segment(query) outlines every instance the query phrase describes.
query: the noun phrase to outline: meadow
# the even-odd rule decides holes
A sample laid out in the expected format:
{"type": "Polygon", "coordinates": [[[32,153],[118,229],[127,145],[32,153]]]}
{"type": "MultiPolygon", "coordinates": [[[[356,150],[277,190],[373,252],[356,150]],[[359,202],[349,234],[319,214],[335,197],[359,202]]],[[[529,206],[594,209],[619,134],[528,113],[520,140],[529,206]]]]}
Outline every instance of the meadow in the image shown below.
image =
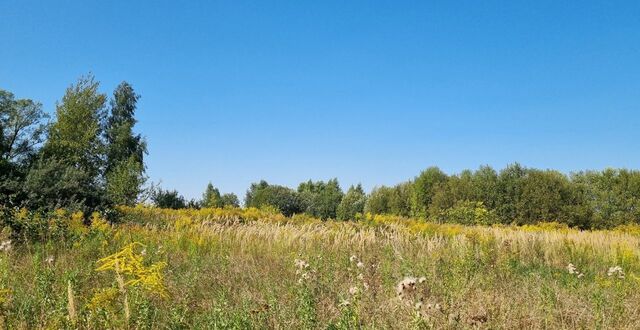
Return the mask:
{"type": "Polygon", "coordinates": [[[640,329],[640,253],[640,232],[636,226],[604,231],[580,231],[549,222],[532,226],[468,226],[432,223],[391,216],[365,216],[354,222],[322,221],[306,216],[285,217],[273,211],[254,209],[194,209],[172,210],[138,206],[118,208],[123,220],[112,225],[95,213],[87,226],[81,214],[58,211],[45,217],[22,210],[5,216],[0,258],[0,320],[5,328],[30,329],[79,328],[94,329],[117,328],[145,329],[172,328],[246,329],[251,328],[326,329],[433,328],[454,329],[477,328],[593,328],[640,329]]]}

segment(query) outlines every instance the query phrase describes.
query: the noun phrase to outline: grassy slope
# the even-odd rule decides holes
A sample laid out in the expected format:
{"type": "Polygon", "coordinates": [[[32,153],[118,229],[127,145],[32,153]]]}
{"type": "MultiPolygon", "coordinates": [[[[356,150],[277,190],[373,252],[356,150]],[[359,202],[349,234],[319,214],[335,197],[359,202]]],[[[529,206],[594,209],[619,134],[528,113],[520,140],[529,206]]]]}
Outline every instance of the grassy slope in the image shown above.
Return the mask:
{"type": "Polygon", "coordinates": [[[89,231],[76,228],[72,240],[20,245],[0,255],[0,287],[12,291],[3,295],[2,321],[11,328],[73,327],[69,318],[69,282],[76,310],[77,326],[81,328],[123,328],[127,326],[123,308],[123,298],[113,272],[96,272],[96,261],[135,241],[144,243],[144,263],[160,261],[168,263],[162,274],[170,296],[167,300],[141,287],[127,287],[131,328],[313,328],[406,328],[410,327],[465,328],[640,328],[640,285],[639,236],[615,232],[580,232],[566,229],[548,230],[536,227],[520,228],[487,228],[424,224],[417,222],[400,225],[389,219],[371,219],[366,223],[323,223],[304,218],[291,220],[257,211],[172,211],[136,208],[125,210],[128,222],[114,227],[95,226],[89,231]],[[425,277],[426,281],[400,299],[395,286],[406,276],[425,277]],[[608,276],[607,269],[617,265],[622,267],[626,277],[608,276]],[[565,267],[572,262],[584,276],[569,273],[565,267]],[[310,265],[296,264],[295,259],[303,260],[310,265]]]}

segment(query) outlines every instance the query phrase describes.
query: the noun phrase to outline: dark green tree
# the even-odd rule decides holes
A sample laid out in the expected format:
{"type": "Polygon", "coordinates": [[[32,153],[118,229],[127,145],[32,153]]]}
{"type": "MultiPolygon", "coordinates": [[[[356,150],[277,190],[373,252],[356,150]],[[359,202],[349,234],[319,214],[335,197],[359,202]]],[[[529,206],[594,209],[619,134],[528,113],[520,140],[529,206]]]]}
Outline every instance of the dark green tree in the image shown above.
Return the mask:
{"type": "Polygon", "coordinates": [[[245,199],[245,205],[248,207],[254,207],[259,208],[265,206],[269,206],[274,207],[286,216],[290,216],[304,211],[302,202],[297,192],[287,187],[276,185],[271,185],[263,180],[258,183],[253,183],[247,192],[245,199]]]}
{"type": "MultiPolygon", "coordinates": [[[[187,207],[187,202],[184,197],[179,194],[176,190],[169,190],[157,189],[152,195],[152,200],[155,206],[162,208],[181,209],[187,207]]],[[[195,203],[190,203],[194,206],[195,203]]]]}
{"type": "Polygon", "coordinates": [[[240,207],[240,203],[238,198],[236,194],[232,193],[226,193],[221,196],[221,198],[223,207],[233,207],[235,208],[240,207]]]}
{"type": "Polygon", "coordinates": [[[42,110],[41,104],[28,99],[16,99],[12,93],[0,89],[0,205],[17,206],[25,202],[24,192],[22,188],[25,177],[35,157],[38,145],[43,141],[46,126],[43,121],[47,117],[42,110]]]}
{"type": "Polygon", "coordinates": [[[502,223],[512,223],[518,221],[518,208],[522,195],[522,182],[528,170],[516,162],[501,170],[498,177],[497,190],[496,214],[502,223]]]}
{"type": "Polygon", "coordinates": [[[105,174],[107,194],[112,201],[117,204],[131,205],[135,203],[146,180],[145,175],[144,156],[147,152],[146,143],[140,135],[133,132],[134,125],[136,124],[135,113],[139,96],[128,82],[122,82],[115,90],[110,103],[110,112],[106,122],[104,133],[106,144],[106,155],[105,174]]]}
{"type": "MultiPolygon", "coordinates": [[[[54,189],[75,186],[79,188],[74,191],[63,189],[58,193],[51,191],[52,195],[56,195],[58,201],[75,204],[80,203],[86,207],[86,211],[94,210],[106,205],[108,201],[105,197],[103,180],[104,156],[104,145],[101,138],[106,96],[98,92],[99,83],[91,76],[80,78],[76,84],[69,87],[61,101],[56,107],[56,118],[50,127],[48,139],[44,145],[40,161],[29,171],[29,194],[36,194],[41,190],[54,189]],[[49,180],[39,179],[46,173],[66,173],[59,179],[80,180],[76,182],[64,182],[57,185],[37,187],[38,184],[48,184],[49,180]]],[[[53,204],[39,205],[46,208],[66,206],[53,204]]]]}
{"type": "Polygon", "coordinates": [[[326,183],[322,181],[314,182],[310,180],[299,185],[298,192],[304,204],[304,208],[305,212],[315,217],[322,219],[336,219],[337,209],[343,197],[343,193],[340,187],[337,179],[331,179],[326,183]]]}

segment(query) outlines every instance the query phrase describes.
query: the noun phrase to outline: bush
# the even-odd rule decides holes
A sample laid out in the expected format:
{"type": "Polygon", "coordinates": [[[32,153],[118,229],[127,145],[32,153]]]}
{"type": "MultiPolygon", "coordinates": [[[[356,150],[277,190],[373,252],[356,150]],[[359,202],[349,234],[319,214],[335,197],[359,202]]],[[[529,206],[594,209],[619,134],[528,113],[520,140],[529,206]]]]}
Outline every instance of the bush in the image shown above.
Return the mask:
{"type": "Polygon", "coordinates": [[[468,225],[489,225],[497,222],[497,218],[493,212],[488,210],[487,209],[482,202],[466,201],[456,202],[454,206],[441,212],[438,217],[438,221],[448,223],[452,223],[468,225]]]}

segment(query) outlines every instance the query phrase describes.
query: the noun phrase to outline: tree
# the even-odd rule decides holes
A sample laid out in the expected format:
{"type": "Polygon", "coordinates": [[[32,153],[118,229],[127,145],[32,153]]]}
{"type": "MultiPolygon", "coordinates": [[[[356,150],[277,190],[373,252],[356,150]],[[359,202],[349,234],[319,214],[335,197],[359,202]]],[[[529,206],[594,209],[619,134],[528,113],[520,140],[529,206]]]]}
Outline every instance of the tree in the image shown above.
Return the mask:
{"type": "Polygon", "coordinates": [[[223,207],[232,207],[236,208],[240,206],[240,203],[238,197],[233,193],[226,193],[221,196],[221,198],[223,207]]]}
{"type": "Polygon", "coordinates": [[[310,180],[299,185],[298,192],[304,204],[304,208],[305,212],[315,217],[322,219],[335,219],[338,206],[342,200],[343,194],[337,179],[331,179],[326,183],[322,181],[314,182],[310,180]]]}
{"type": "Polygon", "coordinates": [[[517,221],[518,213],[517,205],[519,205],[522,194],[522,181],[528,170],[516,162],[515,164],[509,165],[500,171],[497,183],[497,191],[496,214],[502,223],[511,223],[517,221]]]}
{"type": "Polygon", "coordinates": [[[64,161],[56,158],[45,159],[39,158],[30,169],[22,185],[22,189],[26,195],[25,206],[31,209],[40,209],[51,210],[59,208],[69,208],[84,211],[87,215],[101,205],[103,200],[101,190],[94,186],[94,180],[88,172],[81,168],[70,166],[64,161]]]}
{"type": "Polygon", "coordinates": [[[471,200],[480,201],[490,210],[496,209],[498,198],[498,175],[496,171],[489,166],[482,166],[473,173],[472,179],[473,197],[471,200]]]}
{"type": "Polygon", "coordinates": [[[640,171],[629,170],[625,169],[606,169],[602,171],[589,171],[577,173],[572,176],[573,180],[584,194],[585,201],[592,213],[591,227],[596,228],[609,228],[628,223],[640,223],[640,171]]]}
{"type": "Polygon", "coordinates": [[[135,113],[139,96],[128,82],[122,82],[115,90],[110,105],[110,112],[106,122],[104,133],[106,144],[106,156],[105,173],[107,193],[113,202],[118,204],[131,205],[135,203],[146,179],[144,175],[145,170],[144,161],[144,156],[147,152],[146,143],[140,134],[134,134],[133,129],[136,122],[135,113]]]}
{"type": "Polygon", "coordinates": [[[391,214],[391,209],[389,205],[390,204],[391,196],[393,193],[393,189],[389,187],[384,186],[380,186],[373,189],[367,198],[365,206],[365,212],[373,214],[391,214]]]}
{"type": "Polygon", "coordinates": [[[336,210],[336,218],[339,220],[354,220],[357,214],[363,214],[366,201],[366,195],[360,183],[358,185],[350,187],[347,192],[342,199],[336,210]]]}
{"type": "Polygon", "coordinates": [[[271,206],[276,208],[286,216],[291,216],[291,215],[303,212],[303,204],[297,192],[287,187],[276,185],[270,185],[265,181],[263,180],[258,183],[253,183],[247,192],[245,199],[245,205],[248,207],[254,207],[259,208],[265,206],[271,206]]]}
{"type": "Polygon", "coordinates": [[[413,183],[412,204],[412,212],[414,216],[423,217],[423,218],[427,216],[433,198],[440,186],[447,182],[448,176],[436,167],[430,167],[424,171],[417,177],[415,179],[413,183]]]}
{"type": "Polygon", "coordinates": [[[388,211],[390,214],[402,216],[409,217],[411,213],[411,198],[413,190],[413,186],[411,182],[404,182],[393,187],[388,197],[388,211]]]}
{"type": "Polygon", "coordinates": [[[44,147],[45,157],[58,159],[71,166],[83,169],[89,173],[93,179],[98,180],[103,163],[104,145],[101,139],[102,128],[101,123],[104,117],[105,95],[98,92],[99,83],[91,76],[80,78],[77,83],[68,88],[61,102],[56,107],[56,121],[50,126],[49,137],[44,147]]]}
{"type": "MultiPolygon", "coordinates": [[[[59,189],[72,186],[78,187],[72,196],[65,196],[70,192],[64,189],[59,193],[64,197],[59,201],[79,201],[91,210],[99,208],[107,204],[103,185],[104,146],[101,136],[102,128],[101,123],[104,116],[104,107],[106,96],[98,92],[99,85],[92,76],[80,78],[77,83],[68,88],[60,103],[56,107],[56,119],[50,127],[48,139],[44,145],[42,152],[41,159],[35,167],[31,169],[30,189],[35,193],[40,189],[59,189]],[[58,178],[62,180],[80,180],[76,182],[63,182],[49,187],[50,181],[37,179],[42,177],[43,173],[59,173],[70,174],[58,178]],[[38,184],[48,185],[38,187],[38,184]]],[[[52,203],[45,208],[59,207],[67,205],[56,205],[52,203]]],[[[52,196],[56,195],[55,191],[51,191],[52,196]]]]}
{"type": "Polygon", "coordinates": [[[207,208],[220,208],[224,206],[223,199],[222,201],[221,195],[218,189],[213,186],[211,182],[207,186],[202,198],[201,206],[207,208]]]}
{"type": "Polygon", "coordinates": [[[16,100],[13,94],[4,90],[0,90],[0,162],[7,163],[21,164],[31,158],[35,153],[35,147],[41,142],[45,132],[46,126],[42,121],[48,116],[42,111],[42,105],[29,99],[20,99],[16,100]]]}
{"type": "Polygon", "coordinates": [[[37,147],[42,141],[46,127],[43,121],[46,117],[41,108],[41,104],[28,99],[20,99],[16,100],[13,94],[0,89],[0,205],[10,205],[17,206],[23,203],[25,198],[22,186],[27,172],[37,152],[37,147]]]}
{"type": "Polygon", "coordinates": [[[489,225],[495,223],[496,219],[494,214],[485,207],[482,202],[465,201],[457,201],[453,206],[445,210],[442,210],[438,216],[438,220],[442,222],[462,224],[467,225],[489,225]]]}
{"type": "Polygon", "coordinates": [[[164,208],[179,209],[187,207],[187,202],[184,197],[180,195],[176,190],[167,190],[159,189],[152,194],[152,199],[156,207],[164,208]]]}
{"type": "Polygon", "coordinates": [[[144,170],[143,166],[140,162],[136,161],[134,157],[131,157],[118,163],[110,171],[106,173],[106,191],[109,201],[117,205],[133,205],[138,200],[143,184],[147,181],[143,174],[144,170]]]}

